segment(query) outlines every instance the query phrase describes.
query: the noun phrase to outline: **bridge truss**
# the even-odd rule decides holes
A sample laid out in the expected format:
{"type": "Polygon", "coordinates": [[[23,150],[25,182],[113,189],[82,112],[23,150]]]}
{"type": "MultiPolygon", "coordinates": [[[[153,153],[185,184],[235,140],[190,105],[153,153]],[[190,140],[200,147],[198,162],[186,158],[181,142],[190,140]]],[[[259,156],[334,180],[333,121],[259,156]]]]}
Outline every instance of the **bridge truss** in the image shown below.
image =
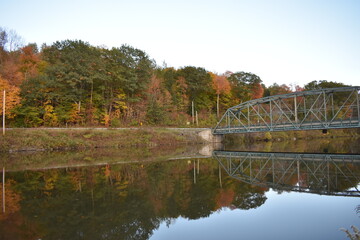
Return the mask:
{"type": "Polygon", "coordinates": [[[355,196],[360,197],[360,192],[358,186],[360,182],[360,155],[305,154],[285,153],[238,152],[214,151],[213,155],[228,175],[243,182],[267,188],[272,188],[278,191],[291,191],[313,193],[324,195],[355,196]]]}
{"type": "Polygon", "coordinates": [[[280,95],[272,96],[251,100],[228,109],[213,130],[213,134],[245,133],[250,132],[283,131],[296,130],[328,129],[343,128],[356,128],[360,127],[360,105],[359,98],[360,87],[341,87],[298,92],[280,95]]]}

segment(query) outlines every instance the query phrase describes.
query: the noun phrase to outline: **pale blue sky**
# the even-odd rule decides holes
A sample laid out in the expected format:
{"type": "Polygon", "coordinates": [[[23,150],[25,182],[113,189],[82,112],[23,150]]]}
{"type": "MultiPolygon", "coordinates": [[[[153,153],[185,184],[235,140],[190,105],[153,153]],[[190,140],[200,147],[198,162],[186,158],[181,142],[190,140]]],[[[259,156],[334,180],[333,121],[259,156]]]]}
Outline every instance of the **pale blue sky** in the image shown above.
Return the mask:
{"type": "Polygon", "coordinates": [[[31,0],[0,0],[0,26],[14,30],[28,42],[35,42],[39,45],[65,39],[79,39],[97,46],[118,47],[125,43],[145,51],[161,66],[164,60],[168,66],[177,68],[192,65],[219,73],[227,71],[247,71],[257,74],[267,86],[273,83],[297,84],[302,85],[313,80],[325,80],[341,82],[353,85],[360,85],[360,0],[232,0],[210,1],[184,0],[180,1],[162,0],[118,0],[65,0],[59,1],[31,0]]]}

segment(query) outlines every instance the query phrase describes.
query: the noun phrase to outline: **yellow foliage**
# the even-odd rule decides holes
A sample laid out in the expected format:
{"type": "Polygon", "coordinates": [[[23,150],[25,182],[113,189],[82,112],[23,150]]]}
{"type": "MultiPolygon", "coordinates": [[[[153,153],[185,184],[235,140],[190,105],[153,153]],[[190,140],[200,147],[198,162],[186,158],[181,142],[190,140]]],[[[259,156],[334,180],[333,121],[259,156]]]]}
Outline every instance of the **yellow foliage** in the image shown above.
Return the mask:
{"type": "Polygon", "coordinates": [[[128,107],[126,105],[125,98],[126,100],[126,95],[122,93],[118,94],[117,94],[113,103],[114,109],[115,109],[114,114],[113,114],[115,118],[120,118],[121,113],[125,111],[128,107]]]}
{"type": "Polygon", "coordinates": [[[44,119],[45,124],[46,124],[50,126],[57,126],[58,122],[58,118],[56,114],[56,113],[52,112],[54,111],[54,107],[51,105],[45,105],[44,110],[45,110],[44,119]]]}
{"type": "Polygon", "coordinates": [[[72,103],[72,108],[70,112],[70,117],[69,122],[74,123],[80,123],[81,119],[81,116],[79,110],[79,105],[75,103],[73,105],[72,103]]]}
{"type": "Polygon", "coordinates": [[[1,112],[0,110],[0,115],[2,115],[3,103],[3,95],[4,89],[6,92],[6,101],[5,105],[6,111],[6,117],[9,118],[14,118],[15,116],[16,115],[10,111],[19,104],[20,104],[21,99],[20,96],[20,90],[18,87],[10,85],[7,81],[0,76],[0,88],[1,94],[0,92],[1,97],[0,106],[1,112]]]}
{"type": "Polygon", "coordinates": [[[103,119],[104,123],[105,126],[108,127],[110,122],[110,116],[107,114],[105,114],[103,119]]]}

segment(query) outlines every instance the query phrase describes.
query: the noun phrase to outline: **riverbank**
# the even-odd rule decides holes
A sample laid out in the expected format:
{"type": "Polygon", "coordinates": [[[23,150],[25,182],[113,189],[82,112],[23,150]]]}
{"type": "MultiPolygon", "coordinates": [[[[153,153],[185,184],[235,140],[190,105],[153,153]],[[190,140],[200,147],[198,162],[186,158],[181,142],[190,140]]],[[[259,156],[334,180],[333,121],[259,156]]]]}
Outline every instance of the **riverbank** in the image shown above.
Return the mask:
{"type": "MultiPolygon", "coordinates": [[[[203,144],[207,142],[198,135],[206,129],[184,128],[154,128],[124,128],[112,129],[102,128],[84,129],[78,128],[70,129],[62,128],[14,129],[7,131],[5,136],[0,136],[0,152],[11,152],[38,151],[69,150],[84,150],[106,148],[115,148],[120,149],[141,147],[176,146],[191,144],[203,144]]],[[[274,142],[283,142],[291,140],[312,139],[319,139],[349,137],[360,138],[360,129],[333,129],[324,134],[321,130],[307,131],[273,132],[242,134],[230,134],[224,136],[224,143],[229,143],[235,145],[241,145],[249,143],[274,142]]]]}
{"type": "Polygon", "coordinates": [[[275,132],[248,133],[242,134],[231,134],[225,135],[224,142],[234,144],[238,144],[260,142],[280,142],[292,140],[320,139],[349,137],[360,138],[360,128],[354,128],[352,129],[332,129],[325,132],[321,130],[303,131],[297,131],[275,132]]]}
{"type": "Polygon", "coordinates": [[[7,131],[5,136],[0,136],[0,152],[40,151],[63,150],[78,150],[104,148],[152,147],[159,146],[166,146],[186,144],[200,144],[204,142],[198,135],[199,129],[179,129],[151,128],[104,129],[15,129],[7,131]]]}

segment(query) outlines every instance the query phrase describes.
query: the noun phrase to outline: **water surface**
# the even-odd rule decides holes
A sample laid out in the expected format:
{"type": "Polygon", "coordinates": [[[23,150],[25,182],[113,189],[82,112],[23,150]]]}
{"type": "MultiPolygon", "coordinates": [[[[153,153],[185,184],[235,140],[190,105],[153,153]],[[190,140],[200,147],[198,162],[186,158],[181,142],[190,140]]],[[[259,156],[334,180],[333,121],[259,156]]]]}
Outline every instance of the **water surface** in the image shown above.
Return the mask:
{"type": "MultiPolygon", "coordinates": [[[[332,144],[311,144],[312,149],[304,155],[303,143],[291,143],[287,145],[294,153],[283,155],[286,148],[273,144],[274,149],[263,146],[261,155],[243,151],[255,150],[241,147],[242,153],[235,153],[236,147],[228,146],[223,147],[226,151],[211,157],[201,156],[197,150],[182,149],[169,151],[148,152],[144,155],[131,155],[113,150],[106,154],[84,153],[44,153],[11,156],[7,156],[9,161],[3,163],[6,170],[5,193],[5,212],[0,213],[0,239],[346,239],[346,234],[338,229],[343,227],[349,229],[351,225],[359,226],[359,208],[360,156],[356,160],[358,148],[347,144],[348,149],[341,149],[341,154],[332,152],[332,144]],[[38,164],[49,158],[46,164],[33,169],[29,167],[34,159],[38,158],[38,164]],[[61,159],[62,154],[64,158],[60,165],[55,165],[51,159],[61,159]],[[21,159],[25,160],[25,168],[20,168],[21,159]],[[294,145],[302,146],[297,152],[294,145]],[[352,153],[351,157],[346,157],[346,153],[352,153]],[[324,152],[324,145],[328,150],[324,152]]],[[[259,152],[259,146],[252,145],[259,152]]],[[[3,197],[3,186],[0,193],[3,197]]]]}

